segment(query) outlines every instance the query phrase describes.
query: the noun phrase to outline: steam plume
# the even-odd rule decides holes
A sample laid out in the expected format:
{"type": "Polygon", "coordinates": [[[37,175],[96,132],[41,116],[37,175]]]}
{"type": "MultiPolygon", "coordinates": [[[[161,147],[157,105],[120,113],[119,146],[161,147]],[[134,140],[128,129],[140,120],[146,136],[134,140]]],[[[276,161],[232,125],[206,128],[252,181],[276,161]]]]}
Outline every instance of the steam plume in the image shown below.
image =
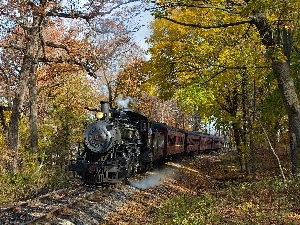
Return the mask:
{"type": "Polygon", "coordinates": [[[175,174],[175,170],[171,168],[164,168],[166,169],[159,170],[154,172],[144,179],[140,181],[137,181],[129,180],[130,184],[135,187],[139,189],[146,189],[162,184],[165,179],[173,177],[175,174]]]}
{"type": "Polygon", "coordinates": [[[114,101],[117,103],[118,107],[118,108],[129,109],[129,103],[133,103],[135,106],[135,104],[134,100],[130,97],[125,97],[127,98],[123,99],[123,95],[121,94],[119,94],[118,98],[114,101]]]}

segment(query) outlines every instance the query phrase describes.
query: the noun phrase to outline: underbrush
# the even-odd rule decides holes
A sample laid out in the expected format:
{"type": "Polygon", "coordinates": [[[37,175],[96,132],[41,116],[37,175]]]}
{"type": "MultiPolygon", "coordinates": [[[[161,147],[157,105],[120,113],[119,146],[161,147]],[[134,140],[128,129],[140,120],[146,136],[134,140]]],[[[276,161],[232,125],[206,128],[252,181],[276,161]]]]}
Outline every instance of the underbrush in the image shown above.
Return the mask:
{"type": "Polygon", "coordinates": [[[45,169],[39,171],[38,173],[34,173],[36,171],[31,171],[33,172],[32,176],[27,174],[28,173],[18,172],[15,174],[10,173],[2,174],[0,176],[0,189],[2,190],[0,193],[0,205],[4,205],[32,198],[41,194],[44,194],[52,190],[58,189],[66,186],[68,180],[65,174],[53,171],[51,173],[49,168],[45,169]]]}
{"type": "Polygon", "coordinates": [[[168,200],[159,206],[155,213],[156,214],[150,224],[180,224],[184,225],[221,224],[300,224],[300,179],[288,179],[284,181],[280,176],[270,176],[269,172],[265,170],[263,172],[259,171],[260,180],[254,181],[240,173],[237,169],[236,158],[227,154],[222,157],[219,156],[209,157],[203,160],[198,160],[194,163],[190,164],[181,171],[183,174],[179,182],[193,191],[189,192],[168,200]]]}
{"type": "Polygon", "coordinates": [[[0,151],[2,153],[2,157],[0,157],[0,164],[1,162],[0,171],[0,206],[2,206],[16,202],[23,201],[59,188],[65,187],[68,183],[68,179],[65,170],[58,167],[47,164],[38,163],[34,160],[32,156],[23,154],[19,154],[17,164],[17,169],[13,171],[11,165],[14,161],[10,155],[7,155],[7,151],[0,151]]]}
{"type": "Polygon", "coordinates": [[[300,201],[299,197],[300,193],[300,182],[297,180],[290,180],[285,183],[281,180],[277,179],[270,179],[252,183],[246,182],[228,187],[216,192],[206,192],[202,195],[196,196],[184,194],[169,200],[163,204],[156,212],[155,221],[151,224],[184,224],[188,225],[213,224],[299,224],[300,220],[300,210],[299,206],[300,201]]]}
{"type": "Polygon", "coordinates": [[[23,201],[32,198],[41,194],[44,194],[52,190],[53,190],[67,186],[67,180],[66,175],[54,171],[50,173],[49,169],[39,171],[39,174],[28,175],[27,173],[19,172],[15,174],[10,173],[2,174],[0,176],[0,190],[1,188],[0,197],[0,205],[10,204],[14,202],[23,201]]]}

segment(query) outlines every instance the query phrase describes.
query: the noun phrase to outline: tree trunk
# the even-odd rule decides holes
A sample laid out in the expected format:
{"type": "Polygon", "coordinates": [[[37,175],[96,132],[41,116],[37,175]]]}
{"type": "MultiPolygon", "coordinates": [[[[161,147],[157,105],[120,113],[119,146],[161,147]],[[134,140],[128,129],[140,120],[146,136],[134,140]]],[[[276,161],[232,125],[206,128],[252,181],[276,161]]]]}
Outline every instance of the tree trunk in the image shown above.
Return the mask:
{"type": "Polygon", "coordinates": [[[248,162],[250,160],[248,159],[249,153],[249,139],[248,141],[247,135],[249,131],[248,123],[249,105],[248,99],[249,99],[248,95],[249,91],[249,79],[248,74],[246,71],[242,71],[241,73],[242,77],[242,81],[241,85],[242,91],[242,121],[243,123],[242,128],[241,139],[243,143],[244,154],[245,156],[245,167],[247,175],[251,174],[250,173],[248,162]]]}
{"type": "Polygon", "coordinates": [[[233,133],[236,146],[237,152],[238,152],[240,167],[241,171],[244,172],[246,171],[246,164],[245,157],[245,153],[242,147],[241,138],[241,132],[242,132],[239,124],[237,123],[233,123],[232,125],[233,129],[233,133]]]}
{"type": "MultiPolygon", "coordinates": [[[[10,118],[9,131],[9,139],[8,141],[9,147],[14,153],[17,156],[19,143],[19,125],[23,103],[24,103],[25,93],[28,83],[30,75],[32,74],[35,76],[37,66],[36,61],[38,57],[39,48],[40,44],[39,39],[39,35],[41,24],[43,17],[39,16],[33,16],[32,26],[27,28],[26,32],[27,38],[26,47],[25,47],[23,60],[20,73],[18,86],[16,92],[16,94],[13,100],[12,113],[10,118]]],[[[17,166],[16,165],[16,161],[17,157],[16,156],[15,160],[12,170],[16,171],[17,166]]]]}
{"type": "Polygon", "coordinates": [[[298,158],[300,143],[300,107],[296,91],[293,80],[290,73],[290,63],[289,61],[292,44],[292,32],[288,31],[284,28],[277,27],[276,31],[274,32],[271,25],[267,19],[265,13],[261,10],[259,10],[254,13],[253,21],[258,30],[263,43],[266,47],[268,52],[269,52],[269,56],[272,61],[272,67],[273,71],[276,76],[278,84],[288,116],[289,122],[289,129],[292,143],[291,144],[292,148],[291,149],[293,175],[297,176],[299,172],[298,169],[298,158]],[[279,58],[280,53],[276,51],[276,47],[280,47],[282,51],[281,53],[287,58],[285,59],[279,58]]]}
{"type": "MultiPolygon", "coordinates": [[[[17,90],[16,95],[13,100],[12,112],[10,117],[9,130],[9,136],[8,134],[9,139],[8,143],[9,145],[9,149],[16,151],[17,151],[19,143],[19,124],[22,106],[24,101],[26,86],[27,88],[27,82],[28,78],[29,70],[24,68],[26,66],[23,66],[22,69],[19,80],[19,82],[17,90]]],[[[29,61],[25,59],[24,59],[24,61],[29,61]]]]}
{"type": "Polygon", "coordinates": [[[24,101],[25,91],[27,83],[27,74],[26,69],[22,67],[22,69],[19,80],[19,84],[17,90],[16,95],[13,100],[12,112],[10,118],[9,128],[8,133],[8,148],[12,151],[13,151],[14,156],[14,160],[11,166],[10,171],[11,169],[14,174],[16,172],[17,168],[17,159],[19,143],[19,124],[21,113],[21,108],[23,104],[24,101]]]}
{"type": "Polygon", "coordinates": [[[38,98],[37,90],[36,77],[35,71],[37,66],[35,65],[32,72],[30,76],[29,86],[29,92],[30,98],[29,96],[30,104],[30,115],[29,119],[30,123],[30,148],[32,152],[32,153],[37,154],[38,150],[38,106],[37,102],[38,98]]]}
{"type": "Polygon", "coordinates": [[[282,95],[289,120],[289,127],[292,144],[291,142],[291,147],[292,145],[291,151],[292,169],[293,175],[297,176],[299,173],[298,167],[299,165],[298,154],[299,156],[300,138],[300,107],[293,80],[290,74],[290,66],[288,61],[284,62],[275,61],[273,64],[273,70],[277,77],[278,85],[280,91],[282,95]]]}
{"type": "Polygon", "coordinates": [[[30,147],[31,151],[35,154],[37,154],[38,150],[38,98],[37,83],[37,79],[36,74],[38,67],[38,62],[39,58],[42,53],[42,49],[40,45],[38,47],[37,53],[36,51],[34,62],[32,62],[31,75],[30,73],[29,86],[28,84],[29,90],[30,110],[30,118],[29,116],[30,124],[30,147]]]}
{"type": "MultiPolygon", "coordinates": [[[[250,92],[249,75],[247,71],[243,71],[242,74],[242,100],[243,122],[243,133],[242,138],[244,143],[245,155],[247,156],[245,161],[246,165],[246,171],[249,176],[251,172],[252,174],[252,179],[255,180],[256,178],[255,158],[255,154],[253,144],[252,122],[251,118],[250,109],[251,105],[249,96],[250,92]]],[[[254,108],[251,109],[254,111],[254,108]]]]}

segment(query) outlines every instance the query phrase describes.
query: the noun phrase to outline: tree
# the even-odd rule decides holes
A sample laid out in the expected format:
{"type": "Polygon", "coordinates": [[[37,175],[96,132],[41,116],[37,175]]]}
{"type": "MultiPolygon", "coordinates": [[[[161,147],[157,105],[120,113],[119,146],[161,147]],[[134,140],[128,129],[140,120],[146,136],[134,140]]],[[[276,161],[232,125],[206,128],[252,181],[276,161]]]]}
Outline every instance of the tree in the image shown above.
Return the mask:
{"type": "MultiPolygon", "coordinates": [[[[147,77],[143,72],[143,69],[142,71],[144,60],[141,58],[136,57],[138,58],[133,58],[132,61],[128,62],[123,67],[118,74],[118,75],[115,87],[116,86],[115,96],[117,96],[121,95],[125,97],[130,97],[135,99],[138,105],[142,104],[144,103],[141,103],[143,94],[142,85],[145,81],[147,77]]],[[[135,108],[139,108],[138,106],[135,108]]]]}
{"type": "Polygon", "coordinates": [[[82,135],[86,122],[90,121],[89,115],[86,111],[86,107],[98,108],[101,97],[94,88],[84,71],[78,71],[78,67],[65,64],[51,64],[40,69],[37,74],[39,95],[39,116],[40,120],[39,127],[40,140],[39,159],[40,162],[49,162],[53,165],[57,165],[61,169],[66,168],[67,163],[69,163],[69,154],[71,149],[76,149],[78,142],[82,142],[82,135]]]}
{"type": "MultiPolygon", "coordinates": [[[[100,27],[115,19],[120,24],[124,23],[124,15],[129,16],[128,12],[132,12],[136,7],[127,8],[122,6],[132,1],[115,1],[107,3],[106,1],[88,1],[84,4],[77,3],[76,1],[69,1],[67,5],[61,1],[39,0],[41,1],[22,1],[9,0],[0,3],[0,16],[5,25],[1,26],[1,38],[11,36],[10,40],[2,42],[1,48],[13,53],[11,73],[16,75],[14,80],[15,88],[12,98],[12,112],[10,118],[8,133],[8,140],[9,148],[16,152],[19,144],[19,124],[21,113],[23,109],[27,87],[29,87],[31,116],[30,115],[31,127],[31,149],[36,152],[37,144],[37,98],[36,73],[39,67],[43,63],[67,63],[76,65],[81,69],[86,70],[91,76],[95,76],[96,67],[95,62],[96,55],[91,51],[93,44],[89,39],[84,40],[79,36],[69,36],[72,32],[72,25],[69,30],[65,26],[65,37],[61,39],[66,42],[60,42],[54,39],[52,35],[47,36],[45,31],[51,27],[59,26],[63,22],[71,24],[71,20],[76,20],[78,25],[84,24],[84,27],[89,27],[100,32],[105,32],[105,26],[100,27]],[[121,14],[118,8],[125,13],[121,14]],[[111,15],[111,20],[106,16],[111,15]]],[[[7,71],[4,64],[2,66],[2,72],[7,71]]],[[[88,35],[88,31],[82,34],[88,35]]]]}
{"type": "MultiPolygon", "coordinates": [[[[97,60],[98,68],[97,72],[98,78],[96,81],[96,85],[100,87],[101,91],[107,95],[108,97],[107,101],[112,102],[117,98],[119,93],[117,93],[118,86],[117,82],[120,80],[119,76],[127,65],[133,64],[136,60],[142,59],[143,56],[141,48],[131,41],[129,35],[122,35],[118,35],[119,38],[110,39],[102,42],[97,47],[97,49],[102,49],[101,51],[103,52],[102,57],[97,60]]],[[[126,91],[123,86],[122,92],[126,91]]]]}
{"type": "MultiPolygon", "coordinates": [[[[246,87],[244,79],[246,74],[251,74],[251,80],[245,79],[252,83],[255,79],[258,86],[260,83],[257,71],[261,71],[265,65],[265,59],[262,57],[260,45],[254,46],[243,37],[242,29],[227,28],[227,32],[220,30],[205,31],[179,25],[162,19],[157,19],[153,24],[153,34],[148,41],[153,44],[150,50],[152,56],[147,66],[151,72],[152,76],[149,82],[158,83],[160,95],[166,98],[170,96],[175,96],[179,101],[181,106],[187,113],[197,115],[197,118],[205,122],[217,122],[216,127],[224,126],[232,128],[237,149],[240,155],[241,163],[241,168],[246,169],[245,158],[246,153],[244,147],[246,132],[243,132],[243,121],[246,125],[246,115],[243,116],[242,109],[246,109],[243,94],[246,87]]],[[[196,10],[184,11],[179,10],[174,13],[173,18],[186,18],[188,14],[193,19],[203,18],[203,15],[196,10]]],[[[207,15],[207,20],[215,17],[212,13],[207,15]]],[[[249,34],[254,38],[253,30],[248,30],[249,34]]],[[[254,90],[249,90],[249,95],[254,90]]],[[[255,40],[259,41],[257,35],[255,40]]],[[[269,68],[265,68],[266,72],[269,68]]]]}
{"type": "MultiPolygon", "coordinates": [[[[217,30],[227,32],[232,28],[237,30],[244,31],[244,37],[249,34],[248,30],[253,30],[254,38],[260,36],[261,43],[253,42],[265,47],[265,54],[270,63],[273,72],[276,76],[278,85],[289,119],[289,129],[291,134],[292,146],[291,150],[292,156],[293,172],[294,176],[298,174],[298,155],[300,144],[300,108],[296,91],[294,85],[290,70],[290,58],[293,40],[293,33],[297,32],[299,21],[298,6],[298,2],[294,0],[288,1],[281,1],[275,2],[266,0],[264,1],[252,1],[247,0],[243,1],[209,1],[201,2],[178,1],[174,2],[166,1],[161,1],[156,4],[160,7],[154,12],[158,18],[163,18],[175,24],[187,27],[195,28],[205,33],[205,31],[213,33],[217,30]],[[191,13],[184,17],[173,17],[178,11],[191,13]],[[200,17],[190,12],[197,12],[201,15],[200,17]]],[[[214,40],[214,35],[210,37],[214,40]]],[[[252,40],[249,36],[248,40],[252,40]]],[[[198,36],[201,40],[201,36],[198,36]]]]}

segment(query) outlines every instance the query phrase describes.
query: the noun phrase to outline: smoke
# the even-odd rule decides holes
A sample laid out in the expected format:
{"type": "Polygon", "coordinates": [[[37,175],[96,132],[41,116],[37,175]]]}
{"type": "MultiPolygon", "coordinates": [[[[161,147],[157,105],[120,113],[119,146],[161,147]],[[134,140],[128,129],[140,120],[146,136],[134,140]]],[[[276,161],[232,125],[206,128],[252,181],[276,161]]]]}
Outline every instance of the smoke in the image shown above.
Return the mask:
{"type": "Polygon", "coordinates": [[[135,101],[130,97],[125,97],[127,98],[123,99],[123,94],[119,94],[117,99],[115,101],[118,106],[118,108],[125,109],[129,109],[129,103],[131,103],[135,105],[135,101]]]}
{"type": "Polygon", "coordinates": [[[175,176],[175,172],[176,172],[174,168],[166,168],[164,169],[155,171],[147,177],[144,179],[140,181],[137,181],[129,180],[129,183],[133,186],[139,189],[147,189],[152,187],[157,186],[163,183],[167,178],[171,178],[175,176]]]}

